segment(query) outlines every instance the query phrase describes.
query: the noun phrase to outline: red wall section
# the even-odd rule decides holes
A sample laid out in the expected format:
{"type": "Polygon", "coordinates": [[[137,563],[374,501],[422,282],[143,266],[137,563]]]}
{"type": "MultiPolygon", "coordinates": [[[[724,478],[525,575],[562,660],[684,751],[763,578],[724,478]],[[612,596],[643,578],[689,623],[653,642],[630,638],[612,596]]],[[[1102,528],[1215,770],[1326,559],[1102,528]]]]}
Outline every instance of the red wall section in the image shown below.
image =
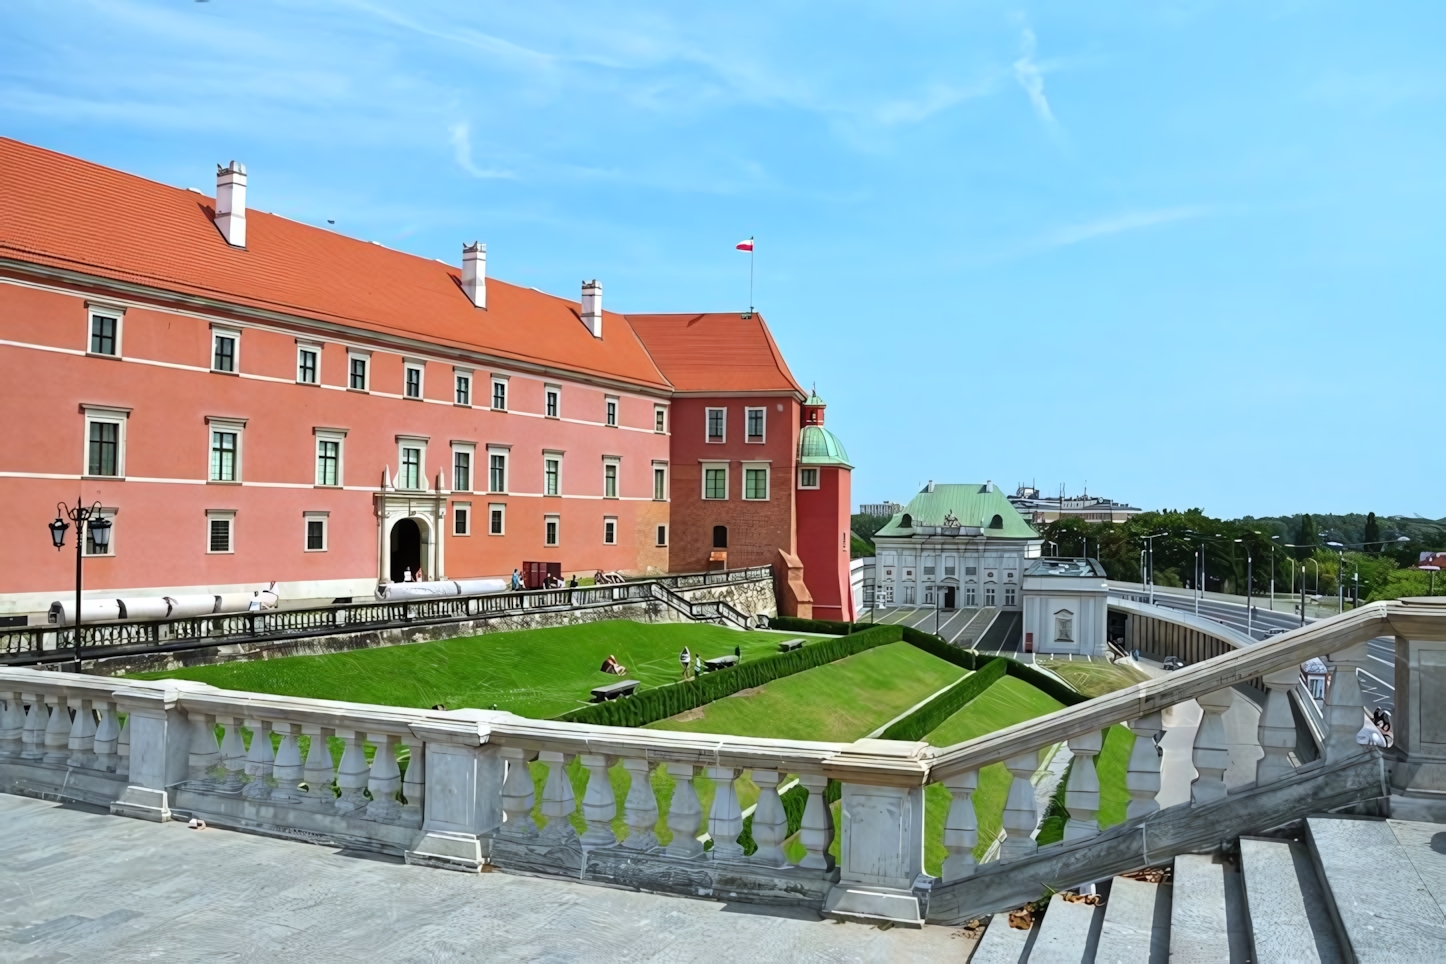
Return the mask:
{"type": "Polygon", "coordinates": [[[798,554],[804,565],[804,580],[813,597],[814,619],[850,621],[854,618],[849,579],[850,549],[851,472],[836,468],[820,468],[820,486],[817,490],[803,489],[798,490],[798,554]]]}

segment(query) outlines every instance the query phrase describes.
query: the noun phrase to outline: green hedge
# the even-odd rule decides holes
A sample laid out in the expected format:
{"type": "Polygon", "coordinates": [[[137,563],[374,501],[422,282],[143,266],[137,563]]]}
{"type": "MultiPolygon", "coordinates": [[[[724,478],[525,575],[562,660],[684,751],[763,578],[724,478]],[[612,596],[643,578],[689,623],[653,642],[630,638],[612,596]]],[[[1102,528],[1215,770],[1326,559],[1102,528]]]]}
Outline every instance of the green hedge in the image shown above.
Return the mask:
{"type": "Polygon", "coordinates": [[[879,626],[839,638],[806,642],[800,649],[748,661],[726,669],[703,674],[693,679],[641,691],[632,696],[581,707],[556,718],[564,721],[613,726],[638,727],[682,713],[745,689],[842,659],[880,645],[900,641],[903,635],[898,626],[879,626]]]}
{"type": "Polygon", "coordinates": [[[775,630],[835,635],[845,635],[875,627],[865,624],[806,619],[796,617],[778,616],[769,619],[769,628],[775,630]]]}
{"type": "Polygon", "coordinates": [[[1008,674],[1038,689],[1063,704],[1069,706],[1084,702],[1090,698],[1068,686],[1057,679],[1016,661],[1006,659],[1008,666],[1008,674]]]}
{"type": "Polygon", "coordinates": [[[987,657],[982,668],[960,681],[908,715],[889,726],[881,735],[882,739],[909,741],[921,740],[967,704],[980,695],[996,681],[1006,675],[1009,660],[987,657]]]}

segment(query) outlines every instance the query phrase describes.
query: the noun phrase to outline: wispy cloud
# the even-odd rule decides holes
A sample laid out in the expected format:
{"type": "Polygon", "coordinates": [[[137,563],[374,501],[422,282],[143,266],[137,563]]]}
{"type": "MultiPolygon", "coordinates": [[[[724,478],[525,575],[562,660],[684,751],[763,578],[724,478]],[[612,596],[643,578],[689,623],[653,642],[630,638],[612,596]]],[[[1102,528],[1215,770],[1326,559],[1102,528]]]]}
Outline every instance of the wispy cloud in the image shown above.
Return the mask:
{"type": "Polygon", "coordinates": [[[1069,246],[1097,238],[1148,228],[1168,223],[1205,217],[1212,213],[1211,209],[1203,206],[1183,206],[1172,208],[1132,212],[1073,225],[1062,226],[1047,233],[1041,240],[1041,246],[1048,248],[1069,246]]]}
{"type": "Polygon", "coordinates": [[[469,123],[465,122],[457,122],[450,127],[450,139],[457,165],[472,176],[481,179],[513,179],[517,176],[511,171],[492,168],[481,168],[474,161],[472,154],[469,123]]]}
{"type": "Polygon", "coordinates": [[[1023,30],[1021,41],[1021,53],[1019,58],[1014,61],[1013,68],[1016,79],[1027,95],[1036,114],[1044,125],[1054,133],[1060,132],[1060,125],[1053,112],[1045,92],[1044,73],[1035,58],[1037,45],[1036,35],[1027,24],[1023,30]]]}

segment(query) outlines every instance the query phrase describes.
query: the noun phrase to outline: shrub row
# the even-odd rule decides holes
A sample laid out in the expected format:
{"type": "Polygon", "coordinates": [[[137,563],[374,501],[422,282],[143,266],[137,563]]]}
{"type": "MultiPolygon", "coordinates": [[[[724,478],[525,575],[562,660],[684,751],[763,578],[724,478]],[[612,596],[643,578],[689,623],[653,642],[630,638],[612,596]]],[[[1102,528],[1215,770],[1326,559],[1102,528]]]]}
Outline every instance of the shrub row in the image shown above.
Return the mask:
{"type": "Polygon", "coordinates": [[[776,654],[740,663],[733,667],[701,675],[693,679],[641,691],[632,696],[578,708],[560,716],[560,720],[611,726],[638,727],[688,711],[737,692],[844,658],[880,645],[899,641],[903,636],[898,626],[878,626],[871,629],[834,639],[810,641],[797,651],[776,654]]]}
{"type": "Polygon", "coordinates": [[[1074,705],[1085,701],[1089,698],[1053,677],[1043,673],[1031,667],[1013,660],[1005,660],[1008,664],[1008,674],[1032,686],[1066,706],[1074,705]]]}
{"type": "Polygon", "coordinates": [[[769,629],[791,632],[804,632],[834,635],[844,635],[873,628],[868,624],[806,619],[796,617],[778,616],[769,619],[769,629]]]}
{"type": "Polygon", "coordinates": [[[991,685],[1006,674],[1009,660],[997,658],[982,659],[983,666],[908,715],[889,726],[881,735],[882,739],[913,741],[921,740],[967,704],[980,695],[991,685]]]}

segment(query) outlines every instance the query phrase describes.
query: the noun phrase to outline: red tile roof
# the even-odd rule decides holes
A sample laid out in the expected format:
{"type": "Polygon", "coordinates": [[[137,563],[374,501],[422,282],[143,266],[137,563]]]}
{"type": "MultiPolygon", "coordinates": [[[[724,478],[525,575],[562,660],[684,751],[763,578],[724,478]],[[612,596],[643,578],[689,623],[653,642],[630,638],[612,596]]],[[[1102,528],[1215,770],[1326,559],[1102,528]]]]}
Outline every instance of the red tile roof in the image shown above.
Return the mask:
{"type": "Polygon", "coordinates": [[[755,312],[749,319],[737,313],[631,314],[627,317],[661,371],[679,392],[791,391],[803,394],[782,356],[762,316],[755,312]]]}
{"type": "Polygon", "coordinates": [[[594,339],[580,322],[578,302],[492,279],[487,282],[488,310],[475,309],[460,288],[459,269],[253,209],[247,211],[247,248],[228,246],[212,222],[213,199],[6,138],[0,138],[0,257],[343,325],[664,389],[668,384],[622,314],[604,312],[603,339],[594,339]]]}

